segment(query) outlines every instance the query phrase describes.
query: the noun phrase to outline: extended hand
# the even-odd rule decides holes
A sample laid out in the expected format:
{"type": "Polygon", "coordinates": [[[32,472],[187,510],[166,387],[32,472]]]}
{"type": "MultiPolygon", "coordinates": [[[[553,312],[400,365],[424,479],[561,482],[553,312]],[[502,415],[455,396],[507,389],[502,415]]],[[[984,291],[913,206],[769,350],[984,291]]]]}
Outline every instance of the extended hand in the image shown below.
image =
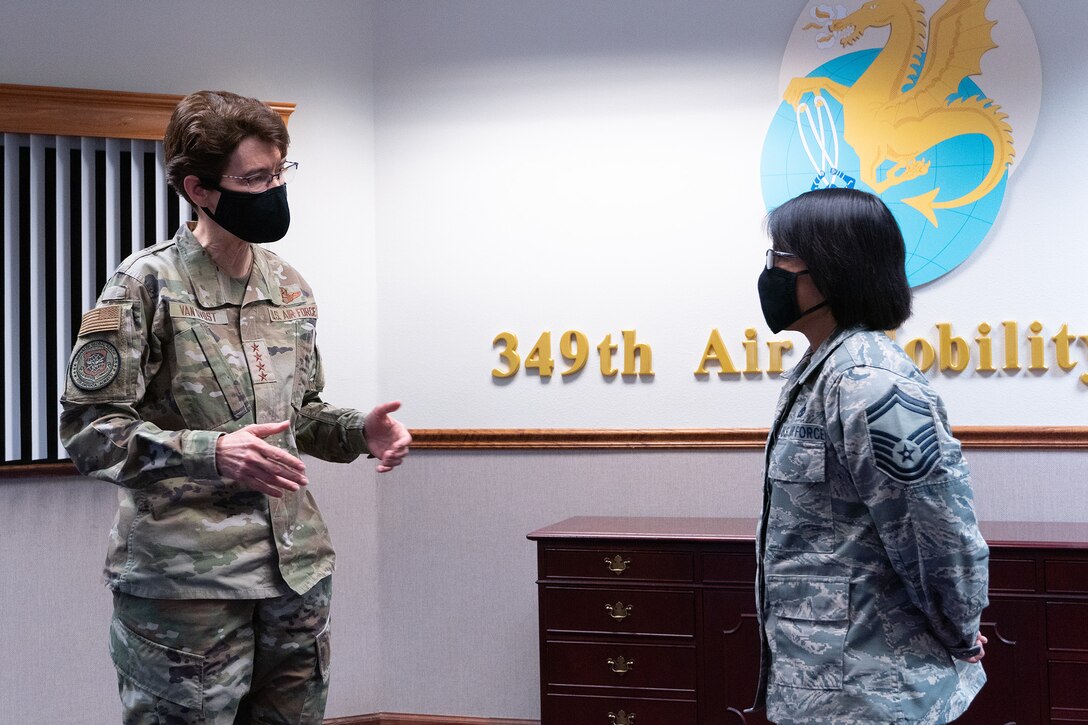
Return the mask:
{"type": "Polygon", "coordinates": [[[283,497],[283,491],[295,491],[308,483],[303,462],[291,454],[264,441],[265,437],[284,432],[291,423],[287,420],[276,423],[252,424],[218,438],[216,449],[216,460],[220,475],[233,480],[240,486],[274,497],[283,497]]]}
{"type": "Polygon", "coordinates": [[[411,435],[403,424],[388,415],[400,408],[400,402],[389,402],[377,406],[365,417],[365,434],[370,453],[380,461],[375,470],[382,473],[390,471],[401,463],[408,452],[408,448],[411,442],[411,435]]]}

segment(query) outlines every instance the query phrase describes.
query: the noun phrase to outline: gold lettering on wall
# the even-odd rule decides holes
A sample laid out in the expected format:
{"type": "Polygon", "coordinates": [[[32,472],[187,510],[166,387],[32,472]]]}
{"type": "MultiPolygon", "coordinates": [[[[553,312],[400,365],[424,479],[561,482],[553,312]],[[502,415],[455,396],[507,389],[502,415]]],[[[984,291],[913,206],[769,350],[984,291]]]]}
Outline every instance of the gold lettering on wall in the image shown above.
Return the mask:
{"type": "MultiPolygon", "coordinates": [[[[1070,331],[1068,323],[1061,323],[1050,336],[1043,322],[1033,319],[1021,336],[1019,322],[1006,320],[1000,323],[1001,335],[994,335],[995,327],[984,321],[975,327],[976,336],[958,334],[952,322],[936,322],[928,335],[918,335],[900,343],[922,372],[957,375],[969,371],[989,375],[998,372],[994,356],[1000,356],[1004,377],[1011,377],[1025,370],[1037,375],[1070,373],[1081,363],[1088,369],[1088,334],[1079,335],[1070,331]],[[1027,367],[1022,364],[1021,349],[1026,353],[1027,367]]],[[[785,370],[787,356],[794,352],[790,339],[772,339],[761,343],[756,327],[747,327],[729,343],[717,327],[710,331],[693,373],[698,378],[707,380],[714,371],[720,379],[737,380],[744,376],[778,375],[785,370]],[[766,348],[766,367],[761,354],[764,344],[766,348]],[[743,360],[743,368],[738,368],[734,359],[743,360]]],[[[652,346],[647,342],[639,340],[634,329],[620,331],[620,342],[615,342],[611,332],[604,335],[595,347],[598,356],[600,374],[606,378],[618,375],[648,378],[654,376],[652,346]],[[622,354],[622,369],[616,366],[622,354]]],[[[492,345],[497,346],[501,366],[491,369],[495,379],[510,378],[523,368],[529,373],[548,379],[554,372],[552,331],[542,331],[524,361],[518,350],[518,336],[505,330],[496,335],[492,345]]],[[[562,376],[573,376],[587,368],[593,347],[587,334],[579,330],[567,330],[558,335],[558,352],[566,366],[562,376]]],[[[1087,370],[1077,377],[1082,384],[1088,385],[1087,370]]],[[[886,332],[893,339],[897,339],[899,331],[886,332]]]]}
{"type": "MultiPolygon", "coordinates": [[[[498,379],[510,378],[523,368],[527,374],[535,374],[542,378],[551,378],[555,367],[551,331],[542,332],[523,361],[519,351],[517,335],[507,330],[496,335],[492,344],[499,347],[498,352],[502,367],[492,368],[492,377],[498,379]]],[[[623,363],[622,376],[653,377],[653,350],[647,342],[637,342],[637,330],[622,330],[621,334],[623,342],[623,363]]],[[[568,365],[560,375],[572,376],[582,371],[588,364],[591,346],[588,336],[579,330],[567,330],[559,335],[559,354],[568,365]]],[[[612,335],[608,332],[597,346],[601,376],[612,377],[622,372],[614,366],[613,358],[619,350],[619,344],[612,342],[612,335]]]]}

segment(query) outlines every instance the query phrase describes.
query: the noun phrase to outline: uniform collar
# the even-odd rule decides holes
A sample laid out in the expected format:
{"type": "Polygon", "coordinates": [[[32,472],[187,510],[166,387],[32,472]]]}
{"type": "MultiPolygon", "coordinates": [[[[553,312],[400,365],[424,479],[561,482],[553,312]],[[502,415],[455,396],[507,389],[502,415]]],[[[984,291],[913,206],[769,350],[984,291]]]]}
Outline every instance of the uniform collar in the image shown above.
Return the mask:
{"type": "Polygon", "coordinates": [[[809,349],[798,364],[786,374],[787,381],[780,394],[774,416],[774,424],[768,437],[765,455],[769,458],[771,450],[781,424],[802,391],[802,386],[818,374],[827,358],[844,342],[861,328],[836,329],[816,350],[809,349]]]}
{"type": "Polygon", "coordinates": [[[191,222],[186,222],[180,227],[174,238],[182,261],[189,275],[195,296],[202,308],[214,308],[238,303],[244,286],[243,305],[260,301],[268,301],[277,306],[282,306],[284,302],[278,278],[272,272],[269,262],[271,254],[258,245],[251,245],[253,261],[248,282],[233,279],[219,270],[192,232],[191,222]]]}
{"type": "Polygon", "coordinates": [[[852,335],[862,329],[857,327],[851,328],[837,328],[821,344],[816,350],[809,350],[798,364],[790,372],[788,376],[791,385],[800,385],[809,381],[822,367],[827,358],[852,335]]]}

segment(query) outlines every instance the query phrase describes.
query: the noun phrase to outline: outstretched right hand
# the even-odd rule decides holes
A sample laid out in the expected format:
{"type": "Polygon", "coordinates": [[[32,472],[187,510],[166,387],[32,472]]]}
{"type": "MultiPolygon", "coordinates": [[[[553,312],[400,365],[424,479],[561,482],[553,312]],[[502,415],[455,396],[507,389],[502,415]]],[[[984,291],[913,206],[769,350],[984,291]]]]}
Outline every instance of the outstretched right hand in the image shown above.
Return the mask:
{"type": "Polygon", "coordinates": [[[216,445],[216,459],[218,470],[223,477],[234,480],[240,486],[274,497],[283,497],[283,491],[295,491],[308,483],[303,462],[291,454],[264,441],[264,438],[286,431],[290,424],[289,420],[279,422],[249,425],[220,437],[216,445]]]}

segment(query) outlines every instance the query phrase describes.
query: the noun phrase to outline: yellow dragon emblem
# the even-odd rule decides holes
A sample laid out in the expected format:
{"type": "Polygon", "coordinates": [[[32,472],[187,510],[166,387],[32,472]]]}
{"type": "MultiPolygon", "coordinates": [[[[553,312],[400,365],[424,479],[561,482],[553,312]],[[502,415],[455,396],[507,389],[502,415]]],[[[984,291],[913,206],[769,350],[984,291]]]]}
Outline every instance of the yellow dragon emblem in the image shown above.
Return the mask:
{"type": "Polygon", "coordinates": [[[999,184],[1015,154],[1011,127],[992,99],[960,98],[950,101],[964,77],[981,74],[981,57],[996,46],[990,33],[996,21],[986,20],[987,0],[949,0],[934,13],[927,30],[924,7],[914,0],[869,0],[853,13],[825,25],[810,23],[804,30],[818,28],[840,38],[842,47],[853,45],[870,28],[890,26],[889,39],[873,62],[851,87],[820,77],[792,78],[783,99],[797,109],[806,93],[826,92],[842,104],[844,125],[843,137],[860,158],[860,178],[878,195],[895,185],[926,175],[931,164],[922,154],[943,141],[963,134],[982,134],[991,141],[994,151],[991,167],[975,188],[959,198],[937,201],[940,188],[902,201],[922,213],[935,228],[938,224],[935,210],[957,208],[979,200],[999,184]],[[893,164],[880,179],[881,166],[889,160],[893,164]],[[924,52],[924,62],[912,86],[915,67],[921,63],[924,52]]]}

